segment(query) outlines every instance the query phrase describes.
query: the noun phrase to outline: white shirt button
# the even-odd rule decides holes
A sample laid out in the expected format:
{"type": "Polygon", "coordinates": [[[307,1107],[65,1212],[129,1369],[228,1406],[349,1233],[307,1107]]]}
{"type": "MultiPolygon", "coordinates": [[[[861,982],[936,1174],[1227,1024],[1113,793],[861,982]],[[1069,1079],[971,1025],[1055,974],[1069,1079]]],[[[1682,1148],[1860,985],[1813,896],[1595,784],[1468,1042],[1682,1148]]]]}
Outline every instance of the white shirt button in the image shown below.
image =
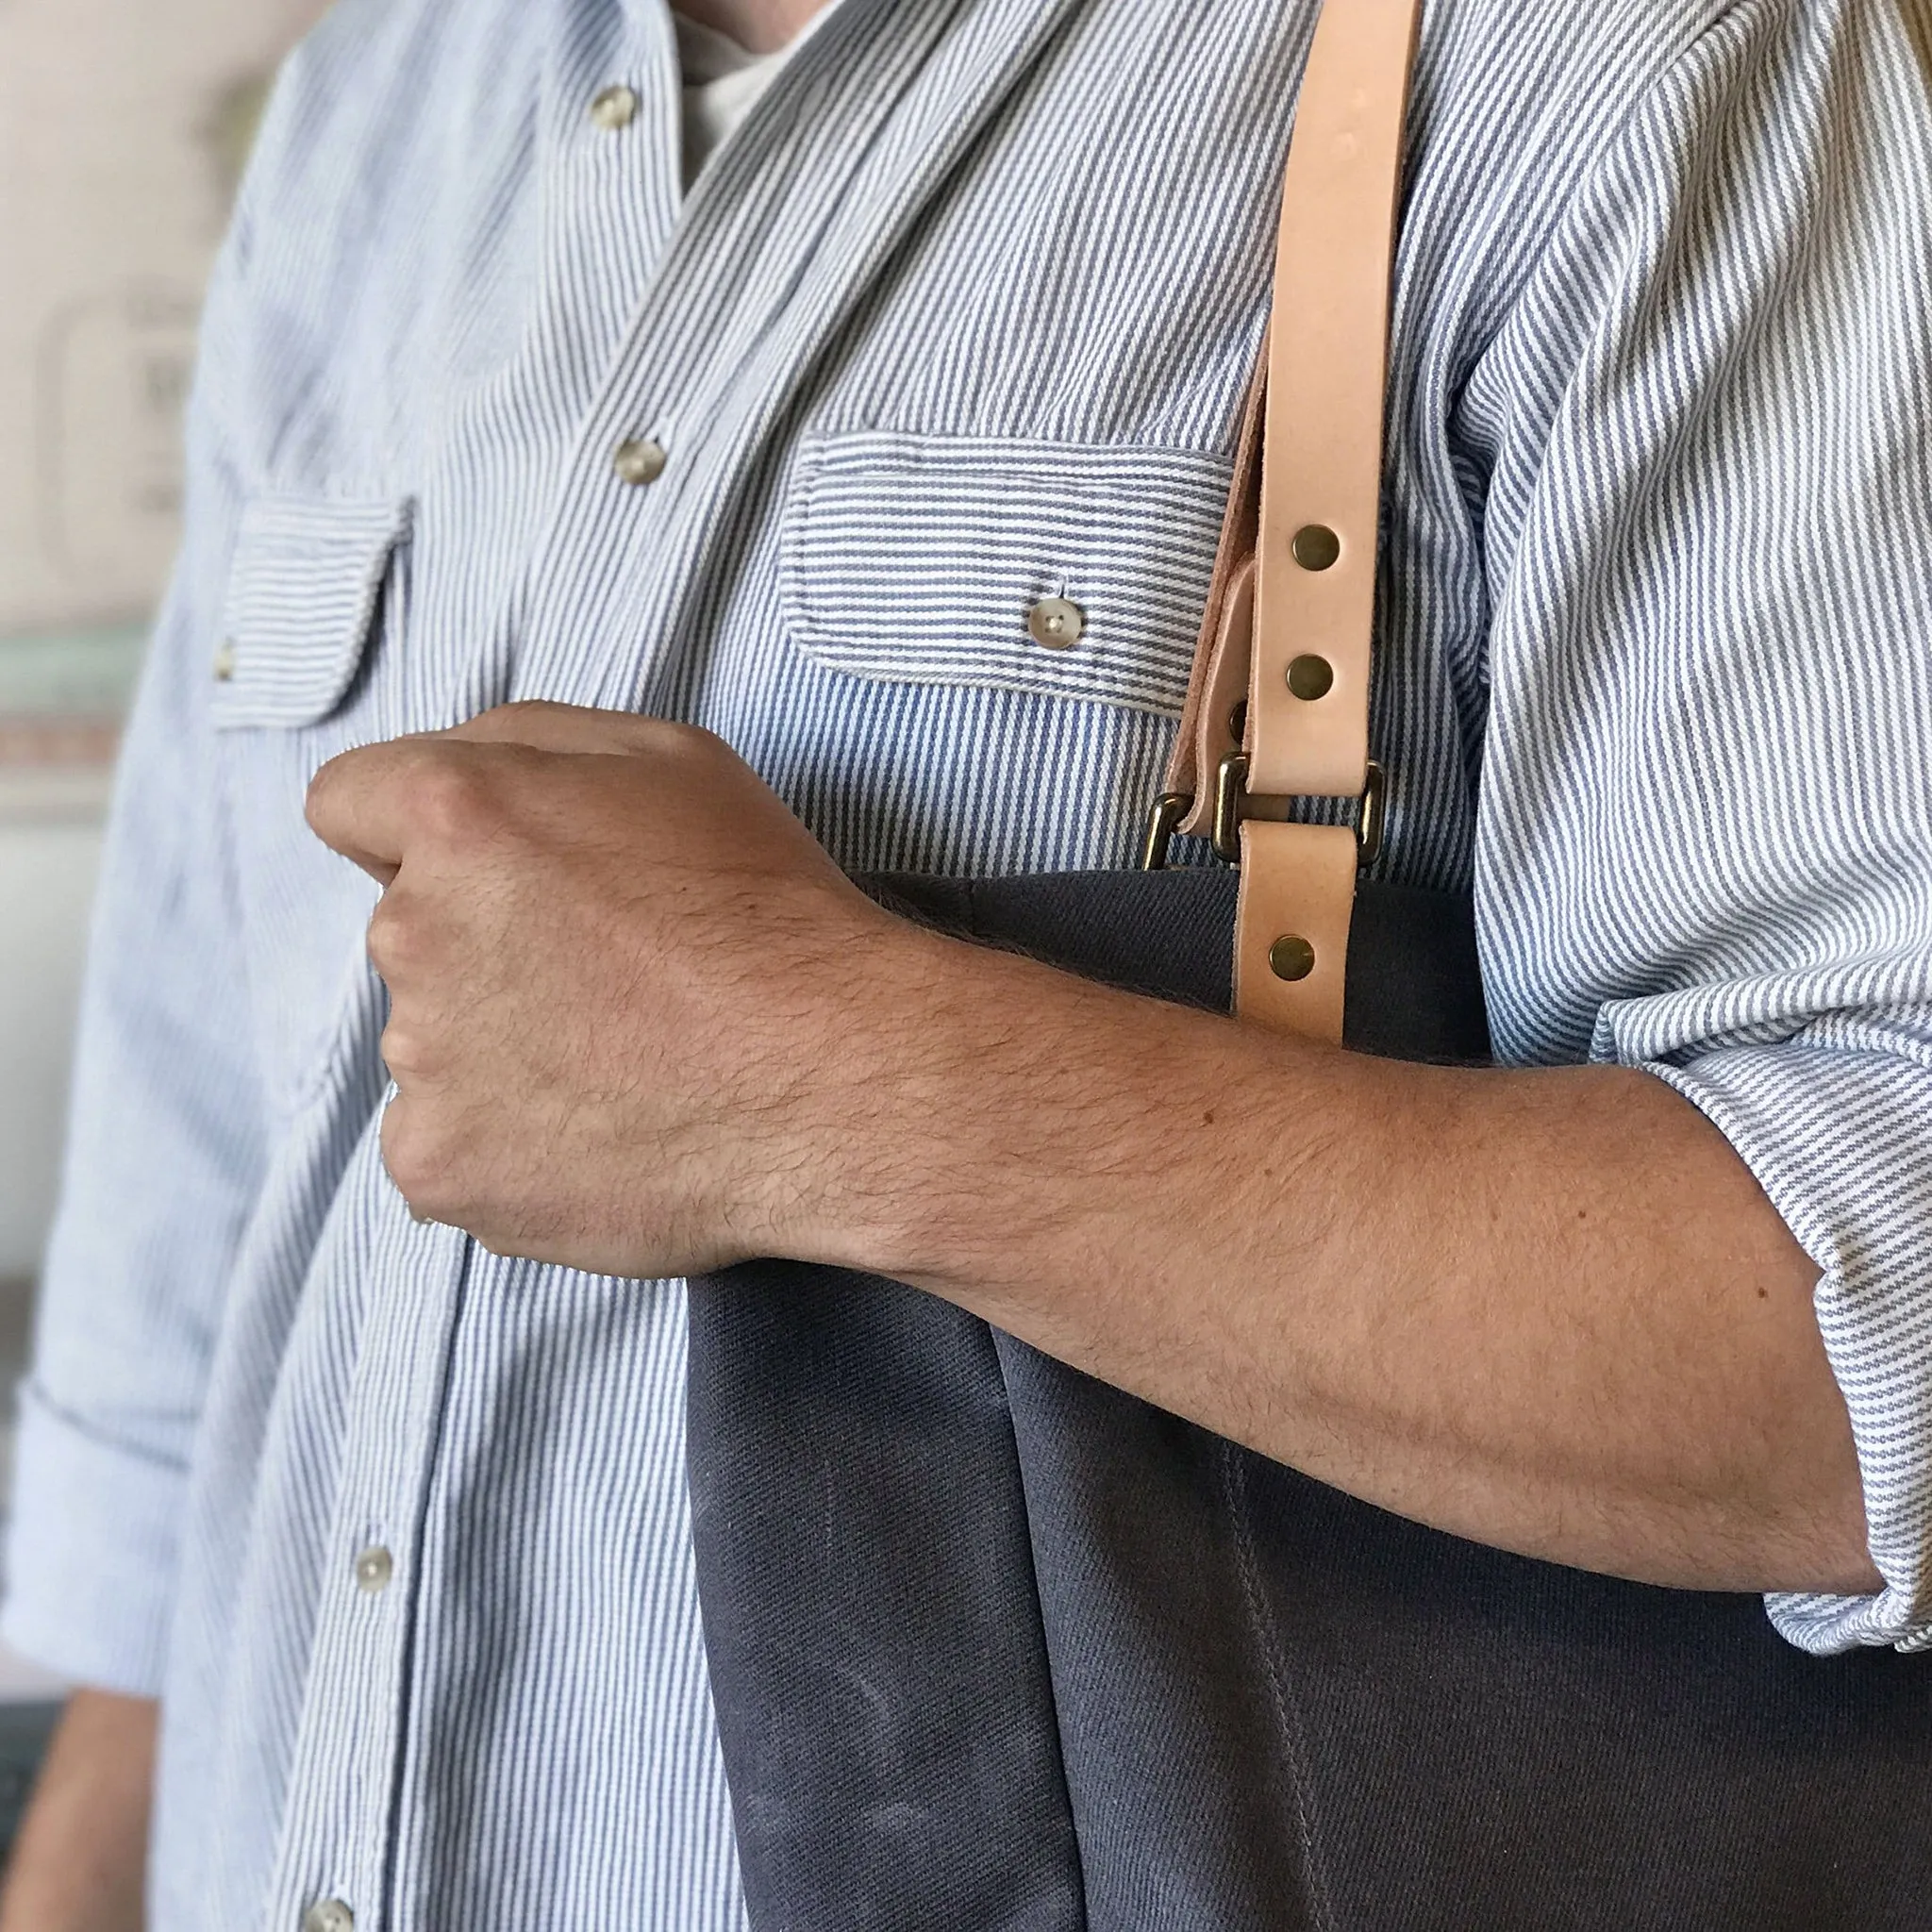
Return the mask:
{"type": "Polygon", "coordinates": [[[232,679],[236,666],[236,651],[231,641],[225,641],[216,651],[212,662],[212,675],[217,681],[225,682],[232,679]]]}
{"type": "Polygon", "coordinates": [[[358,1587],[367,1594],[377,1594],[387,1588],[393,1575],[393,1563],[391,1552],[382,1546],[371,1546],[362,1550],[355,1558],[354,1573],[358,1587]]]}
{"type": "Polygon", "coordinates": [[[1084,632],[1085,613],[1077,604],[1061,597],[1047,597],[1035,604],[1028,614],[1028,630],[1035,642],[1049,649],[1068,649],[1078,643],[1084,632]]]}
{"type": "Polygon", "coordinates": [[[628,125],[638,112],[639,101],[636,92],[627,85],[616,84],[605,88],[593,97],[589,111],[593,124],[606,131],[618,131],[628,125]]]}
{"type": "Polygon", "coordinates": [[[643,486],[655,482],[663,472],[668,461],[668,454],[660,443],[653,440],[627,440],[618,444],[612,455],[612,466],[620,479],[632,486],[643,486]]]}
{"type": "Polygon", "coordinates": [[[301,1920],[301,1932],[354,1932],[354,1915],[349,1907],[339,1899],[324,1899],[310,1906],[301,1920]]]}

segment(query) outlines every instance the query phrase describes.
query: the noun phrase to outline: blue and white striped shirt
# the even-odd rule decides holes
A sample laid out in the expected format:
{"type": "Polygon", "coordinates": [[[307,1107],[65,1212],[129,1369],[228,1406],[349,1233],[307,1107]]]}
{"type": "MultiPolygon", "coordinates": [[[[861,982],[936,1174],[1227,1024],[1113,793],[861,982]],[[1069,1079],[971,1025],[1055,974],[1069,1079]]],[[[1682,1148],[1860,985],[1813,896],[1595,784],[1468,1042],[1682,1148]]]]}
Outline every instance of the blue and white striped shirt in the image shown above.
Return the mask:
{"type": "MultiPolygon", "coordinates": [[[[990,872],[1126,864],[1171,741],[1268,289],[1275,197],[1312,0],[844,0],[682,198],[674,37],[661,0],[342,0],[284,75],[210,301],[192,423],[188,531],[128,739],[89,980],[69,1169],[21,1434],[7,1637],[75,1678],[166,1699],[152,1884],[155,1932],[292,1932],[316,1899],[345,1901],[358,1928],[720,1932],[743,1921],[688,1549],[681,1289],[500,1260],[408,1216],[377,1158],[382,997],[361,951],[373,888],[304,829],[305,780],[333,752],[527,695],[689,717],[722,732],[850,866],[990,872]],[[1061,591],[1090,616],[1077,650],[1037,650],[1024,612],[1061,591]],[[648,488],[613,474],[612,448],[643,437],[669,452],[648,488]],[[613,82],[636,91],[633,118],[586,111],[613,82]]],[[[1882,1594],[1773,1602],[1798,1644],[1932,1643],[1932,141],[1925,0],[1433,0],[1421,68],[1398,303],[1375,749],[1391,774],[1386,871],[1474,889],[1497,1047],[1513,1063],[1607,1058],[1655,1068],[1729,1136],[1821,1268],[1817,1310],[1856,1424],[1882,1594]]]]}

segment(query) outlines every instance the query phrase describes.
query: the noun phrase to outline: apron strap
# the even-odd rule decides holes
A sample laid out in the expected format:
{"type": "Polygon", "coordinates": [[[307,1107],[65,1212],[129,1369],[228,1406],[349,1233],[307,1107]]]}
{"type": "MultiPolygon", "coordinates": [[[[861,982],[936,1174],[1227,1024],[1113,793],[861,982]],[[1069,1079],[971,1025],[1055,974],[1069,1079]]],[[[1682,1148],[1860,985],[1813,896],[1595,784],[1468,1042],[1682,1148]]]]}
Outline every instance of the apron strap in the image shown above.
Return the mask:
{"type": "Polygon", "coordinates": [[[1234,478],[1179,738],[1148,845],[1149,865],[1159,864],[1171,830],[1211,836],[1220,857],[1243,868],[1235,953],[1236,1008],[1245,1020],[1339,1043],[1356,875],[1380,844],[1380,774],[1369,758],[1368,726],[1393,262],[1409,87],[1421,25],[1422,0],[1327,0],[1310,49],[1284,183],[1272,323],[1242,420],[1234,478]],[[1317,796],[1359,800],[1355,829],[1290,823],[1295,801],[1317,796]]]}

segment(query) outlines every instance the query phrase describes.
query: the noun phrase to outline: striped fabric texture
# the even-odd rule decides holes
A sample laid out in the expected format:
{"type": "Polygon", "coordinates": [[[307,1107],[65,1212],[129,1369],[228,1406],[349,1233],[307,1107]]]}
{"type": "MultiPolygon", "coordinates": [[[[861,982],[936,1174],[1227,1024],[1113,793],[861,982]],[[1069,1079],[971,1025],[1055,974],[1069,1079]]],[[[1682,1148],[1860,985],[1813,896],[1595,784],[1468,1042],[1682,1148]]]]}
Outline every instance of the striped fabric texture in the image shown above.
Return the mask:
{"type": "Polygon", "coordinates": [[[291,721],[315,722],[337,707],[359,666],[392,553],[408,524],[408,504],[403,500],[317,505],[264,495],[245,505],[219,630],[226,653],[218,657],[214,716],[220,726],[284,726],[291,721]]]}
{"type": "MultiPolygon", "coordinates": [[[[1173,736],[1241,399],[1265,319],[1277,186],[1313,14],[1310,0],[843,0],[683,196],[675,39],[661,0],[341,0],[282,77],[209,303],[191,425],[187,535],[127,741],[88,984],[66,1184],[20,1437],[5,1636],[77,1679],[166,1698],[150,1922],[156,1932],[294,1932],[317,1900],[342,1901],[359,1931],[724,1932],[743,1922],[691,1571],[682,1443],[683,1290],[503,1261],[410,1218],[379,1166],[381,991],[361,954],[373,888],[304,828],[304,784],[333,752],[530,695],[695,719],[729,739],[848,866],[987,873],[1127,865],[1173,736]],[[1088,628],[1071,650],[1030,641],[1027,609],[1047,594],[1079,602],[1088,628]],[[648,488],[613,474],[614,446],[650,436],[669,457],[648,488]],[[616,81],[639,97],[621,128],[587,110],[616,81]]],[[[1779,1628],[1805,1648],[1932,1643],[1932,152],[1925,0],[1432,0],[1420,71],[1397,308],[1374,750],[1391,773],[1386,873],[1474,891],[1498,1050],[1518,1065],[1607,1058],[1657,1070],[1727,1134],[1818,1263],[1822,1330],[1854,1413],[1882,1593],[1773,1601],[1779,1628]]]]}

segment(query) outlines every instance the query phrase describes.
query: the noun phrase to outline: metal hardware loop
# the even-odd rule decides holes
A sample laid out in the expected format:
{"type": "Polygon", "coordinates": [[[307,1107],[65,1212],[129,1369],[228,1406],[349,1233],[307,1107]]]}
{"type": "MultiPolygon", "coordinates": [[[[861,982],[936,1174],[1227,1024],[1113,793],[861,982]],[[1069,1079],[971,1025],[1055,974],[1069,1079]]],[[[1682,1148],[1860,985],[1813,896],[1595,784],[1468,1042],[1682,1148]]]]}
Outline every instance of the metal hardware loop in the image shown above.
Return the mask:
{"type": "Polygon", "coordinates": [[[1211,842],[1216,857],[1232,867],[1241,863],[1240,824],[1246,798],[1246,781],[1251,763],[1248,754],[1239,751],[1226,755],[1218,766],[1211,842]]]}
{"type": "MultiPolygon", "coordinates": [[[[1224,757],[1217,769],[1215,801],[1210,842],[1217,857],[1229,866],[1241,863],[1240,825],[1246,813],[1249,756],[1240,750],[1224,757]]],[[[1357,801],[1356,826],[1360,865],[1372,866],[1381,852],[1385,823],[1386,777],[1380,765],[1371,760],[1366,767],[1364,789],[1357,801]]],[[[1180,794],[1164,794],[1158,804],[1150,827],[1143,864],[1146,870],[1163,869],[1173,830],[1191,808],[1192,799],[1180,794]]]]}
{"type": "MultiPolygon", "coordinates": [[[[1249,755],[1237,751],[1224,758],[1217,770],[1215,806],[1210,841],[1217,858],[1235,867],[1241,863],[1240,824],[1244,814],[1249,755]]],[[[1357,802],[1356,827],[1360,865],[1371,866],[1380,855],[1384,836],[1386,782],[1383,769],[1372,759],[1366,766],[1364,789],[1357,802]]],[[[1164,793],[1156,800],[1143,846],[1142,871],[1155,872],[1166,869],[1173,835],[1193,808],[1192,794],[1164,793]]]]}
{"type": "Polygon", "coordinates": [[[1192,794],[1164,793],[1158,798],[1151,817],[1143,848],[1142,871],[1155,872],[1166,869],[1170,843],[1175,830],[1192,808],[1192,794]]]}

